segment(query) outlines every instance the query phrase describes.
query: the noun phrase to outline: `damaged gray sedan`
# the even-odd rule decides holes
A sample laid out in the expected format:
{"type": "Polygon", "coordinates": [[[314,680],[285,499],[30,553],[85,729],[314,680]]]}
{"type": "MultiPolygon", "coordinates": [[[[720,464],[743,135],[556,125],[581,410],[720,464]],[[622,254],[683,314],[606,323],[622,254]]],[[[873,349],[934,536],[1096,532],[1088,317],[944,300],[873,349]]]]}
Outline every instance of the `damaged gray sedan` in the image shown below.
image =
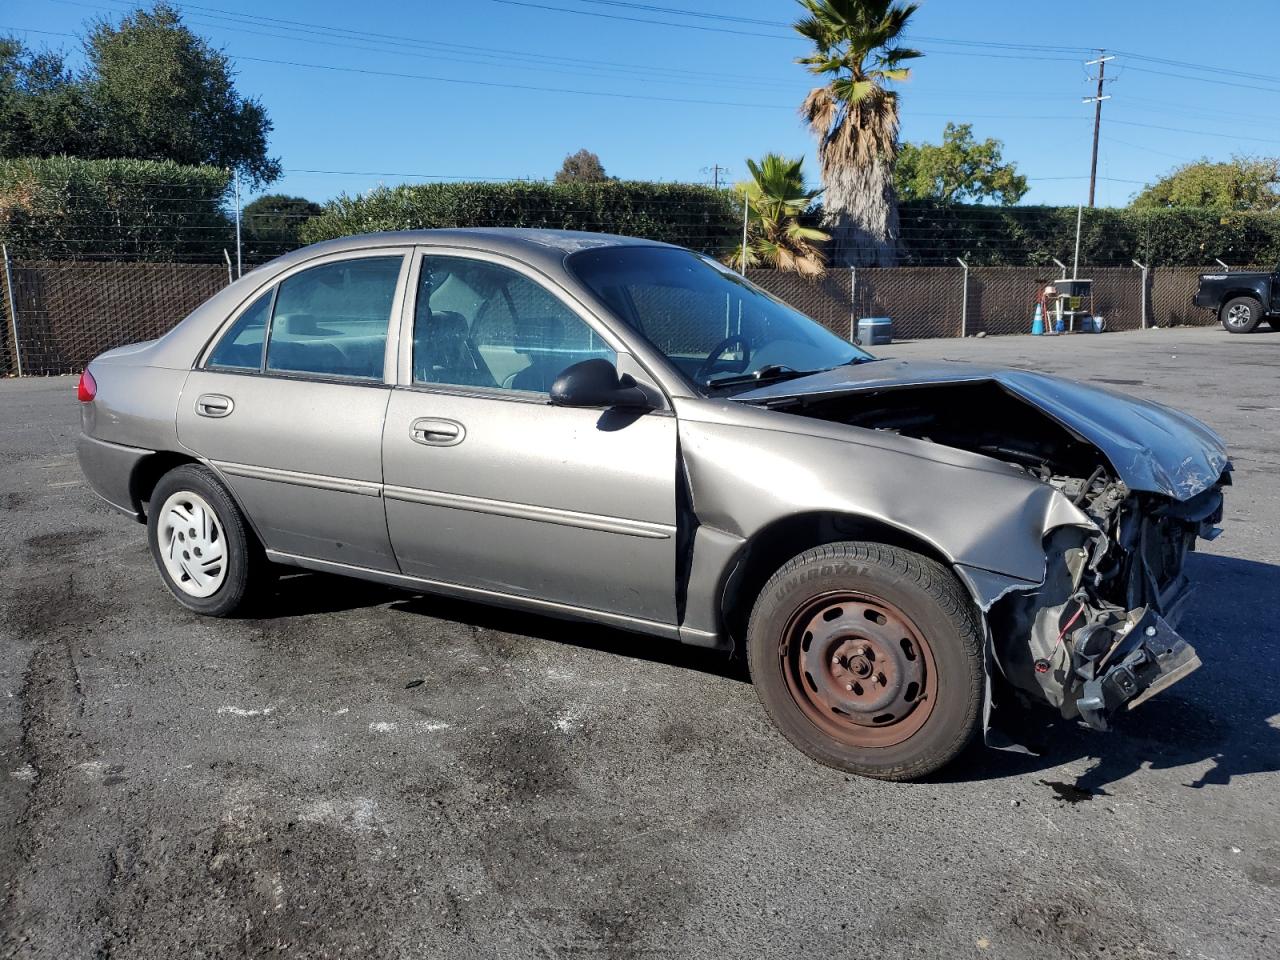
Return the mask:
{"type": "Polygon", "coordinates": [[[269,601],[273,572],[288,565],[599,623],[724,651],[744,650],[764,708],[785,736],[816,761],[859,774],[896,779],[916,778],[947,764],[979,730],[993,747],[1016,744],[1028,710],[1050,710],[1097,727],[1189,673],[1200,661],[1173,627],[1189,591],[1183,563],[1199,538],[1215,535],[1231,464],[1219,437],[1180,412],[1064,379],[1018,371],[874,358],[707,258],[674,246],[595,234],[509,230],[447,230],[359,236],[305,248],[258,268],[210,299],[160,340],[103,353],[82,376],[80,462],[97,493],[146,525],[158,572],[175,599],[196,612],[225,617],[269,601]]]}

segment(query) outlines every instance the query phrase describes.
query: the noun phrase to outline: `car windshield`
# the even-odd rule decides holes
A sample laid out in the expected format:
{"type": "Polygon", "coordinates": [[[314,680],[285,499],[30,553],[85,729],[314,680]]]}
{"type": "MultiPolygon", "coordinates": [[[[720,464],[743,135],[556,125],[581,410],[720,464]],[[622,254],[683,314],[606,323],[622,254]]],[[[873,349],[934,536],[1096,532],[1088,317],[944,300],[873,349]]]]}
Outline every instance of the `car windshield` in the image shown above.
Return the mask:
{"type": "Polygon", "coordinates": [[[874,358],[708,257],[677,248],[650,246],[617,246],[577,252],[565,261],[570,271],[608,305],[618,318],[662,353],[704,393],[722,393],[869,360],[874,358]]]}

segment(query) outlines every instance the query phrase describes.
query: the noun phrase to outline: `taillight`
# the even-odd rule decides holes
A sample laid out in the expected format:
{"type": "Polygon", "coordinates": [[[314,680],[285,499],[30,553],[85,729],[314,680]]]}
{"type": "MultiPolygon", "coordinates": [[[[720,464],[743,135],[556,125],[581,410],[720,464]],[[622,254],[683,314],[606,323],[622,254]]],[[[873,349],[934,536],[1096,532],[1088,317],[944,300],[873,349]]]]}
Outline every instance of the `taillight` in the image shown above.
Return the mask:
{"type": "Polygon", "coordinates": [[[96,395],[97,389],[97,384],[91,373],[86,369],[81,375],[78,383],[77,392],[78,401],[86,403],[93,401],[96,395]]]}

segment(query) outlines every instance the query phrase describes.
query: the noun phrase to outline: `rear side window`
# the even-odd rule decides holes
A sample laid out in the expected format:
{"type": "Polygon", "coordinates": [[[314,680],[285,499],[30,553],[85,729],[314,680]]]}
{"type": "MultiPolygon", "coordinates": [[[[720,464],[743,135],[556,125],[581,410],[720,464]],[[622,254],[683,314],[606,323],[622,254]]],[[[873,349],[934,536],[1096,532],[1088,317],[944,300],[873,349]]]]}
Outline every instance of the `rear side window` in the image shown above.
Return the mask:
{"type": "Polygon", "coordinates": [[[214,368],[258,371],[262,368],[264,340],[267,322],[269,318],[274,290],[269,290],[244,311],[222,338],[208,359],[207,366],[214,368]]]}
{"type": "Polygon", "coordinates": [[[266,358],[266,371],[376,380],[383,380],[387,331],[403,257],[398,255],[345,260],[313,267],[289,278],[280,284],[271,319],[266,358]]]}

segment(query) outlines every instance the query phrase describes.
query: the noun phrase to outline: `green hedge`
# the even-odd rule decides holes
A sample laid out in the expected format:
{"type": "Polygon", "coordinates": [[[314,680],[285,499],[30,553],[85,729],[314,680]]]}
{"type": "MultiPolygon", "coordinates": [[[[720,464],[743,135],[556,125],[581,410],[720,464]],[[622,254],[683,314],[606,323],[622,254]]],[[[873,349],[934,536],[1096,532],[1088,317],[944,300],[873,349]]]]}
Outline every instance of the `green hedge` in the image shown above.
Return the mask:
{"type": "Polygon", "coordinates": [[[88,160],[68,157],[0,159],[0,236],[9,246],[12,257],[48,259],[118,259],[155,261],[221,259],[224,247],[234,251],[234,225],[224,209],[230,174],[219,168],[127,159],[88,160]]]}
{"type": "MultiPolygon", "coordinates": [[[[1102,208],[1082,211],[1080,262],[1101,265],[1128,265],[1133,258],[1149,265],[1205,265],[1219,258],[1230,264],[1274,264],[1280,260],[1280,215],[1263,213],[1226,213],[1209,209],[1145,210],[1122,208],[1102,208]]],[[[1069,264],[1074,254],[1077,209],[1073,207],[1006,207],[920,203],[901,205],[902,263],[952,263],[955,256],[965,257],[975,264],[1048,265],[1054,257],[1069,264]]]]}
{"type": "Polygon", "coordinates": [[[303,224],[302,239],[307,243],[358,233],[403,229],[500,226],[586,230],[649,238],[718,254],[729,247],[741,229],[741,215],[733,193],[698,185],[623,181],[595,183],[483,182],[438,183],[381,188],[359,197],[343,195],[325,205],[324,212],[303,224]]]}
{"type": "MultiPolygon", "coordinates": [[[[49,259],[220,260],[224,249],[234,250],[234,225],[227,211],[228,173],[219,169],[140,160],[87,160],[59,157],[44,159],[0,159],[0,235],[15,257],[49,259]]],[[[699,185],[609,180],[601,183],[483,182],[441,183],[380,188],[362,196],[341,195],[301,227],[301,243],[372,231],[463,226],[500,226],[578,229],[644,237],[678,244],[718,255],[735,246],[742,227],[736,194],[699,185]]],[[[1084,211],[1080,261],[1094,265],[1128,264],[1133,257],[1149,265],[1206,265],[1218,258],[1233,265],[1280,263],[1280,214],[1230,213],[1201,209],[1147,210],[1105,208],[1084,211]]],[[[1048,265],[1054,257],[1069,264],[1074,252],[1076,209],[1069,207],[1005,207],[915,202],[901,205],[901,264],[952,264],[958,255],[977,265],[1048,265]]]]}

